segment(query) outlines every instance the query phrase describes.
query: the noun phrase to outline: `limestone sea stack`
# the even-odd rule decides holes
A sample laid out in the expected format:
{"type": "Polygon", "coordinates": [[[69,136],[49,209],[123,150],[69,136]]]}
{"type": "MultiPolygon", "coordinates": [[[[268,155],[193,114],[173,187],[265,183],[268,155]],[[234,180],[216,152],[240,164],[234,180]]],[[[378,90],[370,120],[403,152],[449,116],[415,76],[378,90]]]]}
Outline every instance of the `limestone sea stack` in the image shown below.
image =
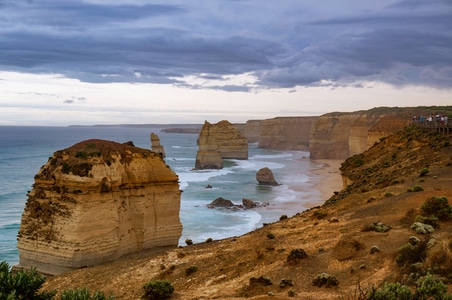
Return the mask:
{"type": "Polygon", "coordinates": [[[262,168],[257,172],[256,177],[256,179],[259,183],[261,185],[268,185],[275,186],[279,185],[277,181],[275,179],[272,172],[270,168],[264,167],[266,168],[262,168]]]}
{"type": "Polygon", "coordinates": [[[162,158],[165,158],[166,156],[164,148],[160,143],[160,139],[157,134],[153,133],[152,132],[150,136],[151,144],[151,150],[156,153],[161,155],[162,158]]]}
{"type": "Polygon", "coordinates": [[[195,169],[219,169],[223,168],[223,163],[222,159],[248,159],[248,142],[246,138],[234,125],[227,121],[223,120],[213,125],[206,120],[199,135],[198,141],[199,151],[198,149],[195,165],[195,169]]]}
{"type": "Polygon", "coordinates": [[[181,191],[179,190],[178,177],[166,164],[160,155],[149,150],[103,140],[87,140],[74,145],[69,148],[55,152],[35,176],[33,190],[28,195],[18,235],[19,264],[16,268],[29,268],[33,266],[42,273],[54,275],[86,266],[92,266],[115,259],[126,254],[161,246],[177,246],[182,230],[179,216],[181,191]]]}

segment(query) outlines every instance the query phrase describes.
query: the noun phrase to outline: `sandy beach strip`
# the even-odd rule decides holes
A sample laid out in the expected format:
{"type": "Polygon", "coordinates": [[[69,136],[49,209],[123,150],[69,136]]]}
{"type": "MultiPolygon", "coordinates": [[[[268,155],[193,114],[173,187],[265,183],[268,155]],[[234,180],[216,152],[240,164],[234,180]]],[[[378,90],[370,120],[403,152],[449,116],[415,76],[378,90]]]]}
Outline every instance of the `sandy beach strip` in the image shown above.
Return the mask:
{"type": "Polygon", "coordinates": [[[341,175],[339,169],[343,160],[328,159],[323,159],[319,160],[315,160],[313,161],[322,164],[321,168],[313,170],[313,173],[322,177],[319,181],[315,186],[316,189],[320,191],[325,201],[329,199],[336,191],[341,191],[343,188],[343,183],[341,175]]]}

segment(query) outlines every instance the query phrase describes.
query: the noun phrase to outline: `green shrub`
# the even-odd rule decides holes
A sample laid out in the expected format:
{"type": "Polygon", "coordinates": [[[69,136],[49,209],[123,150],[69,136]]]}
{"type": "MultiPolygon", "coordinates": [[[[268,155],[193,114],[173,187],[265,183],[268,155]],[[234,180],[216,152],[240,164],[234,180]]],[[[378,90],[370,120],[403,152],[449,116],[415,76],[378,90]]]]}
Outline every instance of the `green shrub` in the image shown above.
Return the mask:
{"type": "Polygon", "coordinates": [[[426,213],[437,217],[438,219],[443,220],[447,220],[452,218],[452,205],[451,207],[448,203],[448,199],[446,197],[442,196],[434,196],[430,198],[421,206],[422,210],[426,213]]]}
{"type": "Polygon", "coordinates": [[[272,239],[276,238],[274,237],[276,236],[272,233],[268,233],[267,236],[267,238],[272,239]]]}
{"type": "Polygon", "coordinates": [[[82,288],[78,289],[68,289],[61,292],[60,296],[60,300],[111,300],[115,298],[111,295],[107,297],[103,292],[96,291],[93,293],[90,292],[88,288],[82,288]]]}
{"type": "Polygon", "coordinates": [[[162,280],[155,280],[147,283],[143,286],[144,292],[142,298],[148,300],[160,300],[169,299],[173,293],[174,292],[174,288],[170,282],[162,280]]]}
{"type": "Polygon", "coordinates": [[[429,169],[428,168],[425,168],[421,169],[419,176],[421,177],[427,175],[429,171],[429,169]]]}
{"type": "Polygon", "coordinates": [[[284,214],[280,216],[282,217],[279,218],[279,220],[283,220],[288,219],[288,216],[284,214]]]}
{"type": "Polygon", "coordinates": [[[321,287],[322,285],[326,285],[327,287],[336,286],[340,283],[338,282],[337,278],[333,275],[330,275],[326,273],[323,273],[318,275],[313,279],[312,284],[321,287]]]}
{"type": "Polygon", "coordinates": [[[75,157],[77,158],[81,158],[85,159],[88,158],[88,154],[86,152],[82,151],[78,151],[77,153],[76,151],[75,157]]]}
{"type": "Polygon", "coordinates": [[[42,300],[53,299],[56,293],[55,291],[39,291],[45,281],[45,277],[38,273],[35,268],[28,270],[22,270],[12,273],[7,262],[0,262],[0,299],[10,300],[21,299],[33,299],[42,300]]]}
{"type": "Polygon", "coordinates": [[[406,286],[397,282],[395,283],[385,283],[383,287],[380,288],[375,291],[372,298],[370,299],[379,300],[408,300],[413,299],[413,294],[411,290],[406,286]]]}
{"type": "Polygon", "coordinates": [[[422,262],[427,257],[427,253],[428,237],[427,239],[422,240],[415,245],[408,243],[403,246],[398,250],[399,254],[396,258],[396,262],[401,266],[414,264],[415,263],[422,262]]]}
{"type": "Polygon", "coordinates": [[[425,217],[427,216],[423,216],[418,215],[415,219],[415,222],[419,222],[425,224],[431,225],[432,227],[437,229],[440,227],[438,222],[438,218],[435,216],[425,217]]]}
{"type": "Polygon", "coordinates": [[[428,273],[427,275],[421,278],[417,282],[417,289],[416,291],[417,299],[433,299],[429,297],[432,297],[435,299],[444,299],[447,294],[448,287],[437,277],[428,273]]]}
{"type": "Polygon", "coordinates": [[[190,239],[186,239],[185,242],[187,245],[192,245],[193,243],[194,242],[190,239]]]}
{"type": "Polygon", "coordinates": [[[406,192],[420,192],[425,190],[420,186],[415,186],[406,190],[408,191],[406,192]]]}
{"type": "Polygon", "coordinates": [[[212,242],[214,240],[211,238],[207,238],[205,242],[208,243],[212,242]]]}
{"type": "Polygon", "coordinates": [[[188,267],[185,271],[186,275],[188,276],[198,271],[198,268],[195,266],[192,266],[188,267]]]}
{"type": "Polygon", "coordinates": [[[318,219],[322,219],[326,217],[327,215],[327,213],[325,211],[321,210],[316,210],[313,214],[313,216],[317,218],[318,219]]]}

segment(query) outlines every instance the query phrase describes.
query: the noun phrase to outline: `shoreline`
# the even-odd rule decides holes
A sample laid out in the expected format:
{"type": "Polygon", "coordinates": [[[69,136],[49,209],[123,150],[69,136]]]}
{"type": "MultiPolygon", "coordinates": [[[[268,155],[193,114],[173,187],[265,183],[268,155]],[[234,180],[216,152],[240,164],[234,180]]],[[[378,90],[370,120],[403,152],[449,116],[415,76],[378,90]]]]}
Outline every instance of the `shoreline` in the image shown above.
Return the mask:
{"type": "Polygon", "coordinates": [[[334,192],[341,191],[343,188],[343,183],[339,168],[344,160],[334,159],[320,159],[311,161],[322,165],[318,168],[310,170],[310,173],[315,175],[317,177],[313,186],[313,189],[318,191],[321,196],[321,203],[311,202],[305,203],[306,208],[311,208],[317,206],[322,205],[330,198],[334,195],[334,192]]]}
{"type": "Polygon", "coordinates": [[[343,188],[343,183],[339,168],[341,167],[341,163],[345,160],[331,159],[322,159],[313,161],[320,163],[323,165],[321,168],[313,170],[313,173],[323,177],[320,181],[315,184],[315,188],[320,191],[325,201],[329,199],[337,191],[341,191],[343,188]]]}

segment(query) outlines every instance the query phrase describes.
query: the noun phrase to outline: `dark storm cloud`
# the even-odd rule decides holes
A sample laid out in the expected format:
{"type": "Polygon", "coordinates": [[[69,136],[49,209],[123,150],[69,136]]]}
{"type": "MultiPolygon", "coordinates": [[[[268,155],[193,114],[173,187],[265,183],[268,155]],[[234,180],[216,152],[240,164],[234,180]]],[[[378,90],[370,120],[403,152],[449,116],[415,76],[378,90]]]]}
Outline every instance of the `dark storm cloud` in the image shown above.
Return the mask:
{"type": "MultiPolygon", "coordinates": [[[[331,2],[328,10],[321,4],[308,4],[303,1],[288,0],[284,2],[268,1],[223,1],[193,2],[170,0],[157,4],[120,4],[99,4],[73,0],[67,1],[0,1],[0,70],[42,73],[59,73],[88,82],[144,82],[189,84],[183,80],[184,76],[192,75],[214,80],[222,79],[224,75],[251,73],[257,76],[259,84],[265,87],[284,87],[326,85],[352,85],[361,80],[376,80],[398,85],[425,85],[448,88],[452,85],[452,1],[437,0],[429,1],[393,1],[385,7],[370,9],[358,1],[331,2]]],[[[212,87],[231,91],[246,90],[246,87],[228,85],[212,87]]]]}

